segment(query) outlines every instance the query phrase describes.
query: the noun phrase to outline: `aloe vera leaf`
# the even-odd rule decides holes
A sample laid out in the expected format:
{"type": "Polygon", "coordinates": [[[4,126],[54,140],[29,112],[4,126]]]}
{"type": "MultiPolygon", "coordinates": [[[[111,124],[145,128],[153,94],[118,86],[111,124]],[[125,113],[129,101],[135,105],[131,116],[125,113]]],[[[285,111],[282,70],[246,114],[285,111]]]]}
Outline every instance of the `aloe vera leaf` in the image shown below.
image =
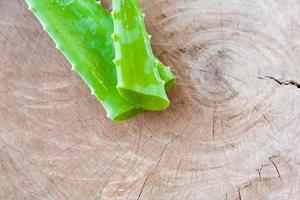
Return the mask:
{"type": "Polygon", "coordinates": [[[164,87],[165,81],[160,78],[157,66],[157,61],[153,55],[150,43],[150,38],[146,30],[144,22],[144,16],[141,12],[137,0],[112,0],[113,10],[112,15],[114,22],[114,32],[112,35],[115,45],[115,51],[116,57],[114,61],[116,65],[118,82],[117,87],[120,95],[130,102],[137,105],[142,108],[148,110],[162,110],[169,106],[169,101],[164,87]]]}
{"type": "MultiPolygon", "coordinates": [[[[174,84],[175,84],[176,80],[176,76],[171,72],[170,67],[168,67],[163,64],[157,59],[157,66],[159,74],[161,78],[161,79],[165,81],[165,90],[168,91],[169,91],[174,84]]],[[[107,30],[110,35],[113,34],[113,29],[109,30],[108,28],[107,30]]],[[[112,17],[111,20],[113,20],[112,17]]],[[[114,49],[113,51],[115,51],[114,49]]]]}
{"type": "MultiPolygon", "coordinates": [[[[174,84],[175,84],[176,80],[176,76],[171,72],[170,67],[168,67],[163,64],[157,59],[157,66],[159,74],[161,78],[161,79],[165,81],[165,90],[168,91],[169,91],[174,84]]],[[[113,29],[109,30],[108,28],[107,30],[109,34],[113,34],[113,29]]],[[[111,20],[113,20],[112,17],[111,20]]],[[[114,49],[113,51],[115,51],[114,49]]]]}
{"type": "Polygon", "coordinates": [[[107,34],[107,30],[113,30],[113,23],[108,13],[98,4],[93,0],[26,0],[29,7],[43,25],[45,29],[55,41],[57,48],[61,50],[65,56],[72,64],[72,69],[78,73],[88,85],[92,92],[103,105],[109,118],[113,120],[125,120],[143,111],[134,105],[129,103],[120,96],[116,88],[117,82],[115,65],[112,61],[114,57],[113,46],[113,42],[109,34],[107,34]]]}

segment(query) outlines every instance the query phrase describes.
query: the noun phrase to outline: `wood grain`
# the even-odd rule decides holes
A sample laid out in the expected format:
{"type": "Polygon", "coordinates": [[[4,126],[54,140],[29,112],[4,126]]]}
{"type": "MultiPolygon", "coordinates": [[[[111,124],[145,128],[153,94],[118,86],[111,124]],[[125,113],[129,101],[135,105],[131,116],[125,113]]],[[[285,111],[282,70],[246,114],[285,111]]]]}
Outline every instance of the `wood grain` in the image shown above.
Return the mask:
{"type": "MultiPolygon", "coordinates": [[[[200,200],[260,200],[269,199],[300,200],[300,88],[300,2],[296,0],[263,0],[259,1],[229,0],[163,0],[143,1],[142,6],[146,16],[147,27],[152,35],[153,48],[157,56],[165,63],[171,66],[179,81],[170,94],[172,105],[167,111],[156,113],[146,113],[125,123],[114,123],[105,118],[105,112],[79,77],[70,70],[70,65],[61,54],[22,0],[0,0],[0,198],[4,200],[51,199],[118,200],[200,200]]],[[[103,3],[109,7],[109,1],[103,3]]]]}

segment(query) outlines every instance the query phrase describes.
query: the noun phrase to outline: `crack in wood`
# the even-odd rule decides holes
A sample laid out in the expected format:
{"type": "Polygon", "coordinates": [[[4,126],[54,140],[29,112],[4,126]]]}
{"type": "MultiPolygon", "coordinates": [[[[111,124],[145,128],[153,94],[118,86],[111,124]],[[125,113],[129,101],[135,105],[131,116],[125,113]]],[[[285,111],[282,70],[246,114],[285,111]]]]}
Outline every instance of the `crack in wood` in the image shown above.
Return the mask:
{"type": "Polygon", "coordinates": [[[277,173],[280,180],[282,181],[282,178],[278,168],[275,162],[272,160],[275,156],[271,157],[269,159],[271,163],[272,163],[275,168],[277,173]]]}
{"type": "Polygon", "coordinates": [[[239,187],[238,190],[238,199],[241,200],[241,192],[240,194],[241,189],[239,187]]]}
{"type": "Polygon", "coordinates": [[[170,144],[174,142],[174,141],[178,136],[178,135],[174,137],[170,142],[166,144],[163,150],[160,155],[160,157],[152,173],[154,174],[158,167],[163,157],[163,155],[164,155],[166,150],[170,144]]]}
{"type": "Polygon", "coordinates": [[[214,117],[213,120],[212,134],[212,139],[215,140],[215,127],[216,121],[216,117],[214,117]]]}
{"type": "MultiPolygon", "coordinates": [[[[275,156],[269,157],[269,160],[272,165],[273,165],[276,170],[277,173],[280,180],[282,181],[282,179],[279,169],[276,164],[273,160],[273,158],[277,158],[279,156],[273,155],[275,156]]],[[[259,173],[258,174],[259,181],[262,181],[262,177],[261,172],[263,168],[270,165],[270,164],[263,164],[265,165],[261,165],[261,167],[255,170],[259,173]]]]}
{"type": "Polygon", "coordinates": [[[279,84],[280,85],[292,85],[298,88],[299,90],[300,88],[300,83],[293,80],[280,80],[271,76],[265,76],[263,77],[257,77],[260,79],[269,79],[273,80],[279,84]]]}
{"type": "Polygon", "coordinates": [[[268,165],[263,165],[258,169],[256,169],[258,173],[259,177],[259,180],[262,181],[261,176],[261,171],[263,168],[264,167],[268,165]]]}
{"type": "Polygon", "coordinates": [[[241,200],[242,200],[241,191],[248,187],[249,187],[253,184],[252,183],[251,181],[250,183],[243,187],[242,188],[238,187],[238,199],[241,200]]]}
{"type": "Polygon", "coordinates": [[[169,142],[165,145],[160,155],[160,156],[159,160],[158,160],[156,165],[154,169],[148,174],[144,182],[140,192],[138,196],[137,200],[139,200],[143,192],[147,182],[149,180],[150,176],[154,174],[156,171],[163,157],[163,154],[164,156],[166,150],[171,143],[173,143],[178,136],[178,135],[176,136],[169,142]]]}
{"type": "Polygon", "coordinates": [[[259,170],[258,172],[259,176],[259,180],[262,181],[261,176],[261,171],[259,170]]]}
{"type": "Polygon", "coordinates": [[[151,175],[151,173],[149,173],[146,178],[141,189],[139,194],[137,198],[137,200],[139,200],[142,194],[146,184],[148,180],[151,175]]]}

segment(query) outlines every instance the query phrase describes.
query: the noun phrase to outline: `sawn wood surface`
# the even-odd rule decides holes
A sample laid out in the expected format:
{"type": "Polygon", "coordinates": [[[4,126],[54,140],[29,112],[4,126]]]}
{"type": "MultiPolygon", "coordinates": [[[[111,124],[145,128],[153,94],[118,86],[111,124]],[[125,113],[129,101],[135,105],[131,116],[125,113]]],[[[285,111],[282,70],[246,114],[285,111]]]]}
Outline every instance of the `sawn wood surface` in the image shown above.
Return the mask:
{"type": "MultiPolygon", "coordinates": [[[[107,119],[103,109],[77,74],[71,71],[71,66],[55,46],[53,42],[37,20],[28,10],[24,0],[0,0],[0,199],[7,200],[127,200],[300,200],[300,0],[143,0],[141,6],[146,15],[146,24],[151,35],[154,52],[164,63],[170,66],[179,79],[170,93],[171,105],[166,111],[145,113],[125,123],[115,123],[107,119]]],[[[109,1],[104,1],[105,6],[109,9],[109,1]]]]}

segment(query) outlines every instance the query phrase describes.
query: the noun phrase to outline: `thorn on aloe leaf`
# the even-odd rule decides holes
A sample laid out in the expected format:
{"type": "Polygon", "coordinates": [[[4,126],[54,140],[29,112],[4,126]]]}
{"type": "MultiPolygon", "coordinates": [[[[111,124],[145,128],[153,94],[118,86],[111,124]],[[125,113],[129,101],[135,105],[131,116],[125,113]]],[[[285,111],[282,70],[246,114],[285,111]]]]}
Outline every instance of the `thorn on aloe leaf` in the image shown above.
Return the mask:
{"type": "Polygon", "coordinates": [[[28,6],[28,10],[33,11],[31,12],[35,12],[36,11],[35,7],[31,6],[28,6]]]}
{"type": "Polygon", "coordinates": [[[117,16],[116,12],[112,11],[111,14],[112,17],[117,17],[117,16]]]}
{"type": "Polygon", "coordinates": [[[120,60],[116,58],[112,60],[114,61],[113,62],[116,66],[120,64],[120,60]]]}
{"type": "Polygon", "coordinates": [[[119,38],[117,34],[115,33],[114,33],[110,36],[112,37],[114,41],[118,41],[119,38]]]}

